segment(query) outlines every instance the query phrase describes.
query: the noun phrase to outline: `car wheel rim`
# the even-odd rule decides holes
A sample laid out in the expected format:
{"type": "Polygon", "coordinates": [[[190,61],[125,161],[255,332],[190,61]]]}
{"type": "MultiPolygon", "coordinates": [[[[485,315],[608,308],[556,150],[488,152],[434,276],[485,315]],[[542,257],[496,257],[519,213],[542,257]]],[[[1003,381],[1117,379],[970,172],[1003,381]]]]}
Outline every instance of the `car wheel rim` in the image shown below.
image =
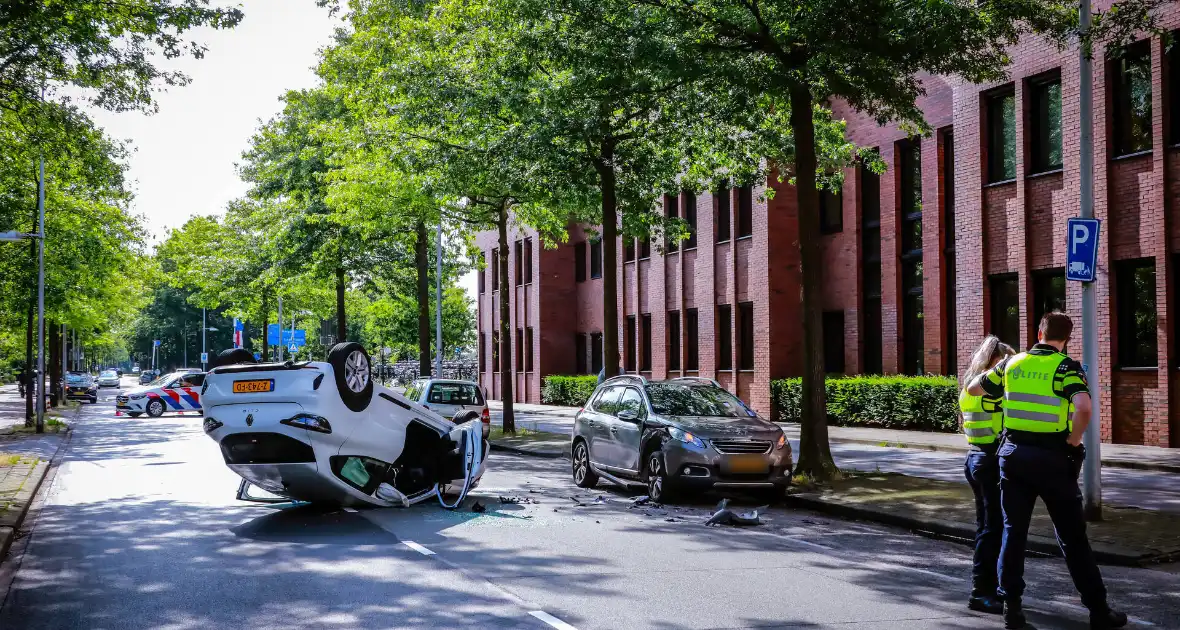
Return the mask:
{"type": "Polygon", "coordinates": [[[574,478],[577,483],[582,483],[586,477],[587,467],[585,447],[581,445],[579,445],[575,459],[574,468],[574,478]]]}
{"type": "Polygon", "coordinates": [[[347,385],[351,391],[358,393],[365,389],[368,383],[369,375],[369,364],[367,358],[359,349],[351,353],[346,360],[345,365],[345,380],[347,385]]]}
{"type": "Polygon", "coordinates": [[[649,496],[655,499],[662,495],[662,476],[660,473],[661,465],[658,457],[654,456],[649,460],[649,496]]]}

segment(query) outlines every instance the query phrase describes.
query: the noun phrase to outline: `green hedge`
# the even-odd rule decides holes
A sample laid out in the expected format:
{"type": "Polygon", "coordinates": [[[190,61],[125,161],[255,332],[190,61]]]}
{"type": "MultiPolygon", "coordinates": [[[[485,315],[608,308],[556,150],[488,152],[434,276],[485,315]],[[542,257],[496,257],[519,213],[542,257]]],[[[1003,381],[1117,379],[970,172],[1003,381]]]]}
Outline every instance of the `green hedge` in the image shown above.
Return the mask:
{"type": "Polygon", "coordinates": [[[593,375],[575,376],[552,375],[545,377],[542,388],[541,397],[544,404],[571,406],[583,406],[593,393],[597,385],[597,377],[593,375]]]}
{"type": "MultiPolygon", "coordinates": [[[[831,377],[826,380],[828,423],[835,426],[856,426],[929,431],[957,432],[958,386],[955,378],[939,376],[851,376],[847,377],[831,377]]],[[[792,378],[772,381],[771,387],[778,421],[797,422],[800,417],[801,378],[792,378]]]]}

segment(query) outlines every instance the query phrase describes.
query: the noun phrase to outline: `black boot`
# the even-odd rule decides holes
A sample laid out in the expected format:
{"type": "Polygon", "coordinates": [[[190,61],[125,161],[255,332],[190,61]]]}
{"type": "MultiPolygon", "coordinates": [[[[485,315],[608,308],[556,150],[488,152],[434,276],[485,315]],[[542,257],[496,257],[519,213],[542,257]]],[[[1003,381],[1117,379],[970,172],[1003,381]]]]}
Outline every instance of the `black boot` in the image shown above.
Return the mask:
{"type": "Polygon", "coordinates": [[[1127,625],[1128,621],[1128,617],[1126,613],[1106,608],[1105,611],[1097,612],[1091,612],[1090,617],[1090,628],[1093,630],[1104,630],[1108,629],[1121,628],[1127,625]]]}
{"type": "Polygon", "coordinates": [[[1025,616],[1023,612],[1021,602],[1017,600],[1015,601],[1006,601],[1003,613],[1005,625],[1003,626],[1008,630],[1014,630],[1031,629],[1032,627],[1027,624],[1025,616]]]}
{"type": "Polygon", "coordinates": [[[1003,611],[1003,601],[994,595],[973,595],[970,598],[968,604],[969,609],[990,614],[1001,614],[1003,611]]]}

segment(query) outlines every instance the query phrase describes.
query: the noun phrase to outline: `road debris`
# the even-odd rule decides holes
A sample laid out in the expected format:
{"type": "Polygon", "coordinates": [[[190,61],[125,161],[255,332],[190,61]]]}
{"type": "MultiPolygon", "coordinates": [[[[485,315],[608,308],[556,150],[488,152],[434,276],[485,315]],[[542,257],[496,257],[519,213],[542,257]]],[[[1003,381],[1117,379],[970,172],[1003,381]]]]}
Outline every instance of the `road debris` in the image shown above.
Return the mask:
{"type": "Polygon", "coordinates": [[[471,511],[477,513],[482,513],[486,512],[486,507],[477,501],[472,505],[471,511]]]}
{"type": "Polygon", "coordinates": [[[759,518],[761,512],[765,511],[770,506],[761,506],[749,511],[738,512],[728,508],[729,498],[721,500],[712,516],[705,523],[706,526],[715,525],[725,525],[744,526],[761,525],[759,518]]]}
{"type": "Polygon", "coordinates": [[[646,495],[632,498],[632,506],[635,507],[646,505],[650,502],[650,496],[646,495]]]}
{"type": "Polygon", "coordinates": [[[498,496],[499,500],[501,504],[538,504],[539,501],[531,497],[498,496]]]}

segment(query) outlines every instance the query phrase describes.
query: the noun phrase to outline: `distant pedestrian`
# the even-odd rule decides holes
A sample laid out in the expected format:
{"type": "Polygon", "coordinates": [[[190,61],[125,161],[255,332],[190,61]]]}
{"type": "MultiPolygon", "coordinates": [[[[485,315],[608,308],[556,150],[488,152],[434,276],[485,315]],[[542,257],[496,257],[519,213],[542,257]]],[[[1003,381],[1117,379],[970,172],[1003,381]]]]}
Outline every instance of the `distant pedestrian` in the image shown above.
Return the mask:
{"type": "Polygon", "coordinates": [[[17,374],[18,388],[20,397],[24,399],[26,391],[26,387],[28,380],[28,374],[23,366],[19,368],[17,374]]]}
{"type": "MultiPolygon", "coordinates": [[[[1003,517],[1000,503],[999,466],[997,455],[999,435],[1002,429],[1001,398],[988,396],[972,396],[964,389],[958,396],[963,429],[969,448],[964,467],[965,475],[974,494],[976,513],[976,529],[972,576],[972,590],[968,604],[969,609],[998,615],[1003,612],[1003,604],[997,593],[998,586],[997,567],[1001,548],[1003,529],[1003,517]]],[[[975,352],[961,383],[968,385],[983,373],[994,368],[1001,360],[1016,353],[1013,349],[993,335],[988,335],[975,352]]]]}
{"type": "Polygon", "coordinates": [[[1046,314],[1039,323],[1038,342],[1030,350],[1001,361],[996,367],[976,378],[967,389],[969,394],[1003,398],[1003,438],[999,452],[1001,505],[1003,510],[1004,529],[999,567],[1000,596],[1004,599],[1005,629],[1028,628],[1022,609],[1024,557],[1032,511],[1039,496],[1051,519],[1070,574],[1084,604],[1089,609],[1091,629],[1121,628],[1127,624],[1127,614],[1110,609],[1105,586],[1087,537],[1078,477],[1086,454],[1081,440],[1091,419],[1092,403],[1082,365],[1064,353],[1074,328],[1070,317],[1058,311],[1046,314]]]}

